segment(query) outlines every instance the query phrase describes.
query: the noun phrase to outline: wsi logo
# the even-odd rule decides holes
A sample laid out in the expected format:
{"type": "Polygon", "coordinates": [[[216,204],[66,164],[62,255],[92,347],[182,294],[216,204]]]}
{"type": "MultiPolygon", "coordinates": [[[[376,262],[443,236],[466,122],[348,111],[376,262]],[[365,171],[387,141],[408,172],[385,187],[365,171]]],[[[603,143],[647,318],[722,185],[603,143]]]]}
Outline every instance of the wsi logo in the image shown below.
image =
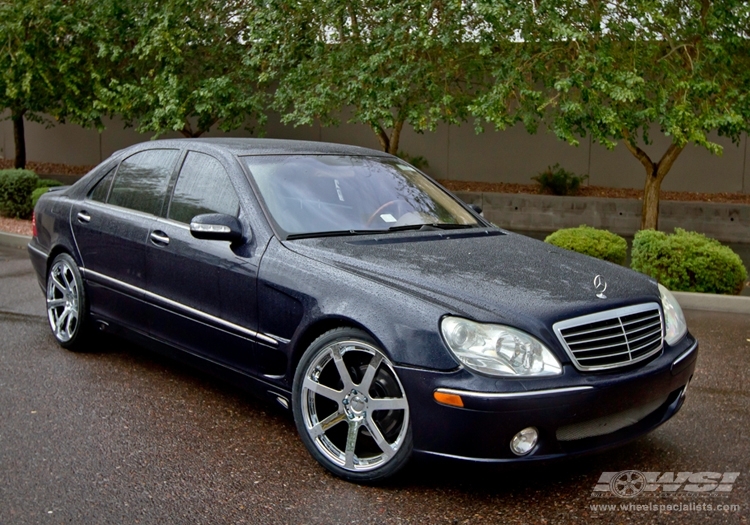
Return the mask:
{"type": "Polygon", "coordinates": [[[618,472],[603,472],[594,488],[594,493],[608,492],[618,497],[627,498],[632,498],[644,492],[658,492],[674,493],[679,491],[695,493],[708,492],[731,492],[734,483],[739,476],[740,472],[726,472],[722,473],[714,472],[643,472],[635,470],[627,470],[618,472]]]}

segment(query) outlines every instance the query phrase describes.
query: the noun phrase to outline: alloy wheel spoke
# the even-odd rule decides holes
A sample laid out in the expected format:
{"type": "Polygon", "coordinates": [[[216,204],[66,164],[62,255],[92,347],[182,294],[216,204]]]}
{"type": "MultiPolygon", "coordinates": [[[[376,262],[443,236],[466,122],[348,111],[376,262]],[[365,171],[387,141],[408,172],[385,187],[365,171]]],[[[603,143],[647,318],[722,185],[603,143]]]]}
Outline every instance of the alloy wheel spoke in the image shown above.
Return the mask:
{"type": "Polygon", "coordinates": [[[52,281],[54,285],[60,292],[64,294],[66,292],[66,288],[64,284],[60,281],[59,275],[57,275],[53,273],[51,277],[52,277],[52,281]]]}
{"type": "Polygon", "coordinates": [[[366,427],[369,431],[373,439],[383,453],[388,459],[396,453],[396,449],[387,441],[380,430],[375,423],[371,416],[367,417],[366,427]]]}
{"type": "Polygon", "coordinates": [[[312,438],[316,438],[322,435],[328,430],[347,418],[343,412],[335,412],[313,426],[309,431],[312,438]]]}
{"type": "Polygon", "coordinates": [[[303,383],[303,388],[327,398],[340,404],[345,396],[344,391],[338,391],[312,380],[311,378],[307,377],[303,383]]]}
{"type": "Polygon", "coordinates": [[[381,364],[383,357],[379,354],[374,354],[368,365],[362,380],[358,387],[369,396],[369,391],[376,373],[381,364]]]}
{"type": "Polygon", "coordinates": [[[354,457],[356,444],[360,426],[360,420],[353,420],[349,422],[349,426],[346,443],[345,456],[345,467],[349,469],[354,469],[354,457]]]}
{"type": "Polygon", "coordinates": [[[340,378],[343,384],[343,390],[346,391],[350,390],[354,384],[350,375],[343,360],[341,353],[341,349],[339,345],[335,345],[337,346],[332,347],[331,351],[334,363],[340,376],[340,378]]]}
{"type": "Polygon", "coordinates": [[[70,310],[66,307],[61,314],[57,317],[56,321],[55,332],[59,334],[63,333],[62,332],[62,326],[64,325],[65,321],[65,320],[68,316],[70,312],[70,310]]]}
{"type": "Polygon", "coordinates": [[[72,336],[73,334],[73,326],[72,326],[77,320],[77,316],[75,311],[71,310],[67,316],[67,320],[65,324],[66,330],[66,332],[68,336],[72,336]]]}
{"type": "Polygon", "coordinates": [[[406,399],[402,397],[400,398],[371,398],[368,403],[369,408],[373,411],[382,410],[403,410],[408,407],[406,399]]]}
{"type": "Polygon", "coordinates": [[[47,301],[47,307],[50,308],[55,308],[66,305],[66,300],[61,298],[59,299],[52,299],[47,301]]]}

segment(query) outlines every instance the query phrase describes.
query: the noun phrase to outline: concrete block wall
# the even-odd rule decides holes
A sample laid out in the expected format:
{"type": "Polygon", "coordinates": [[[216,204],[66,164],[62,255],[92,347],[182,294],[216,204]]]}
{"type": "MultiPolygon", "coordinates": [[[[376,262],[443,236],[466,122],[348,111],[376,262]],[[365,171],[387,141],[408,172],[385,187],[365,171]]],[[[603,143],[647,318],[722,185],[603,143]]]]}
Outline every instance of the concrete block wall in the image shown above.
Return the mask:
{"type": "MultiPolygon", "coordinates": [[[[633,199],[617,199],[586,197],[569,197],[542,195],[487,193],[472,192],[455,192],[466,203],[481,205],[485,217],[499,226],[510,230],[551,232],[560,229],[584,225],[608,230],[621,235],[632,236],[640,227],[642,201],[633,199]]],[[[670,233],[677,227],[702,233],[724,242],[750,243],[750,205],[716,203],[660,201],[659,229],[670,233]]]]}

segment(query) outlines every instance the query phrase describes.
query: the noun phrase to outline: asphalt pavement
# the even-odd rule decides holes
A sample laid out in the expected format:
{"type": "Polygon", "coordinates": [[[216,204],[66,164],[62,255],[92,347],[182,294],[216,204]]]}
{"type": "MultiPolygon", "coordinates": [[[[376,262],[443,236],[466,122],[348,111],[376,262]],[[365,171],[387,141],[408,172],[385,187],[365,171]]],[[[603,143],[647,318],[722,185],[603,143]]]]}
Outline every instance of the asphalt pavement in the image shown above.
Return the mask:
{"type": "Polygon", "coordinates": [[[116,523],[180,524],[268,523],[279,524],[395,523],[444,524],[525,523],[748,523],[750,512],[750,315],[686,311],[691,331],[701,340],[701,355],[685,406],[673,419],[647,436],[607,453],[540,467],[506,470],[412,463],[397,478],[376,487],[359,486],[336,479],[317,465],[304,449],[288,414],[204,374],[158,356],[128,342],[110,339],[96,353],[76,354],[57,347],[46,323],[43,297],[24,252],[0,248],[0,524],[93,524],[116,523]],[[647,479],[651,487],[631,498],[619,498],[606,483],[616,473],[633,470],[647,479]],[[716,489],[715,476],[726,482],[716,489]]]}

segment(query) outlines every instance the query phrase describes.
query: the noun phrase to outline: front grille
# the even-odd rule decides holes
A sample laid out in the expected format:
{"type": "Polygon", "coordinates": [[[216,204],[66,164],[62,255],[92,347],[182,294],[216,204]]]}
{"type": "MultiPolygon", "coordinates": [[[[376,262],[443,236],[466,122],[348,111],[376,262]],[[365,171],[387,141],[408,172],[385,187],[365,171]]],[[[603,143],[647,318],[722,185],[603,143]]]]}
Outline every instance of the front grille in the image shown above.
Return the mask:
{"type": "Polygon", "coordinates": [[[663,332],[661,315],[659,306],[655,303],[639,305],[611,310],[567,320],[556,323],[553,328],[577,369],[584,371],[602,370],[629,365],[648,358],[662,349],[663,332]]]}

